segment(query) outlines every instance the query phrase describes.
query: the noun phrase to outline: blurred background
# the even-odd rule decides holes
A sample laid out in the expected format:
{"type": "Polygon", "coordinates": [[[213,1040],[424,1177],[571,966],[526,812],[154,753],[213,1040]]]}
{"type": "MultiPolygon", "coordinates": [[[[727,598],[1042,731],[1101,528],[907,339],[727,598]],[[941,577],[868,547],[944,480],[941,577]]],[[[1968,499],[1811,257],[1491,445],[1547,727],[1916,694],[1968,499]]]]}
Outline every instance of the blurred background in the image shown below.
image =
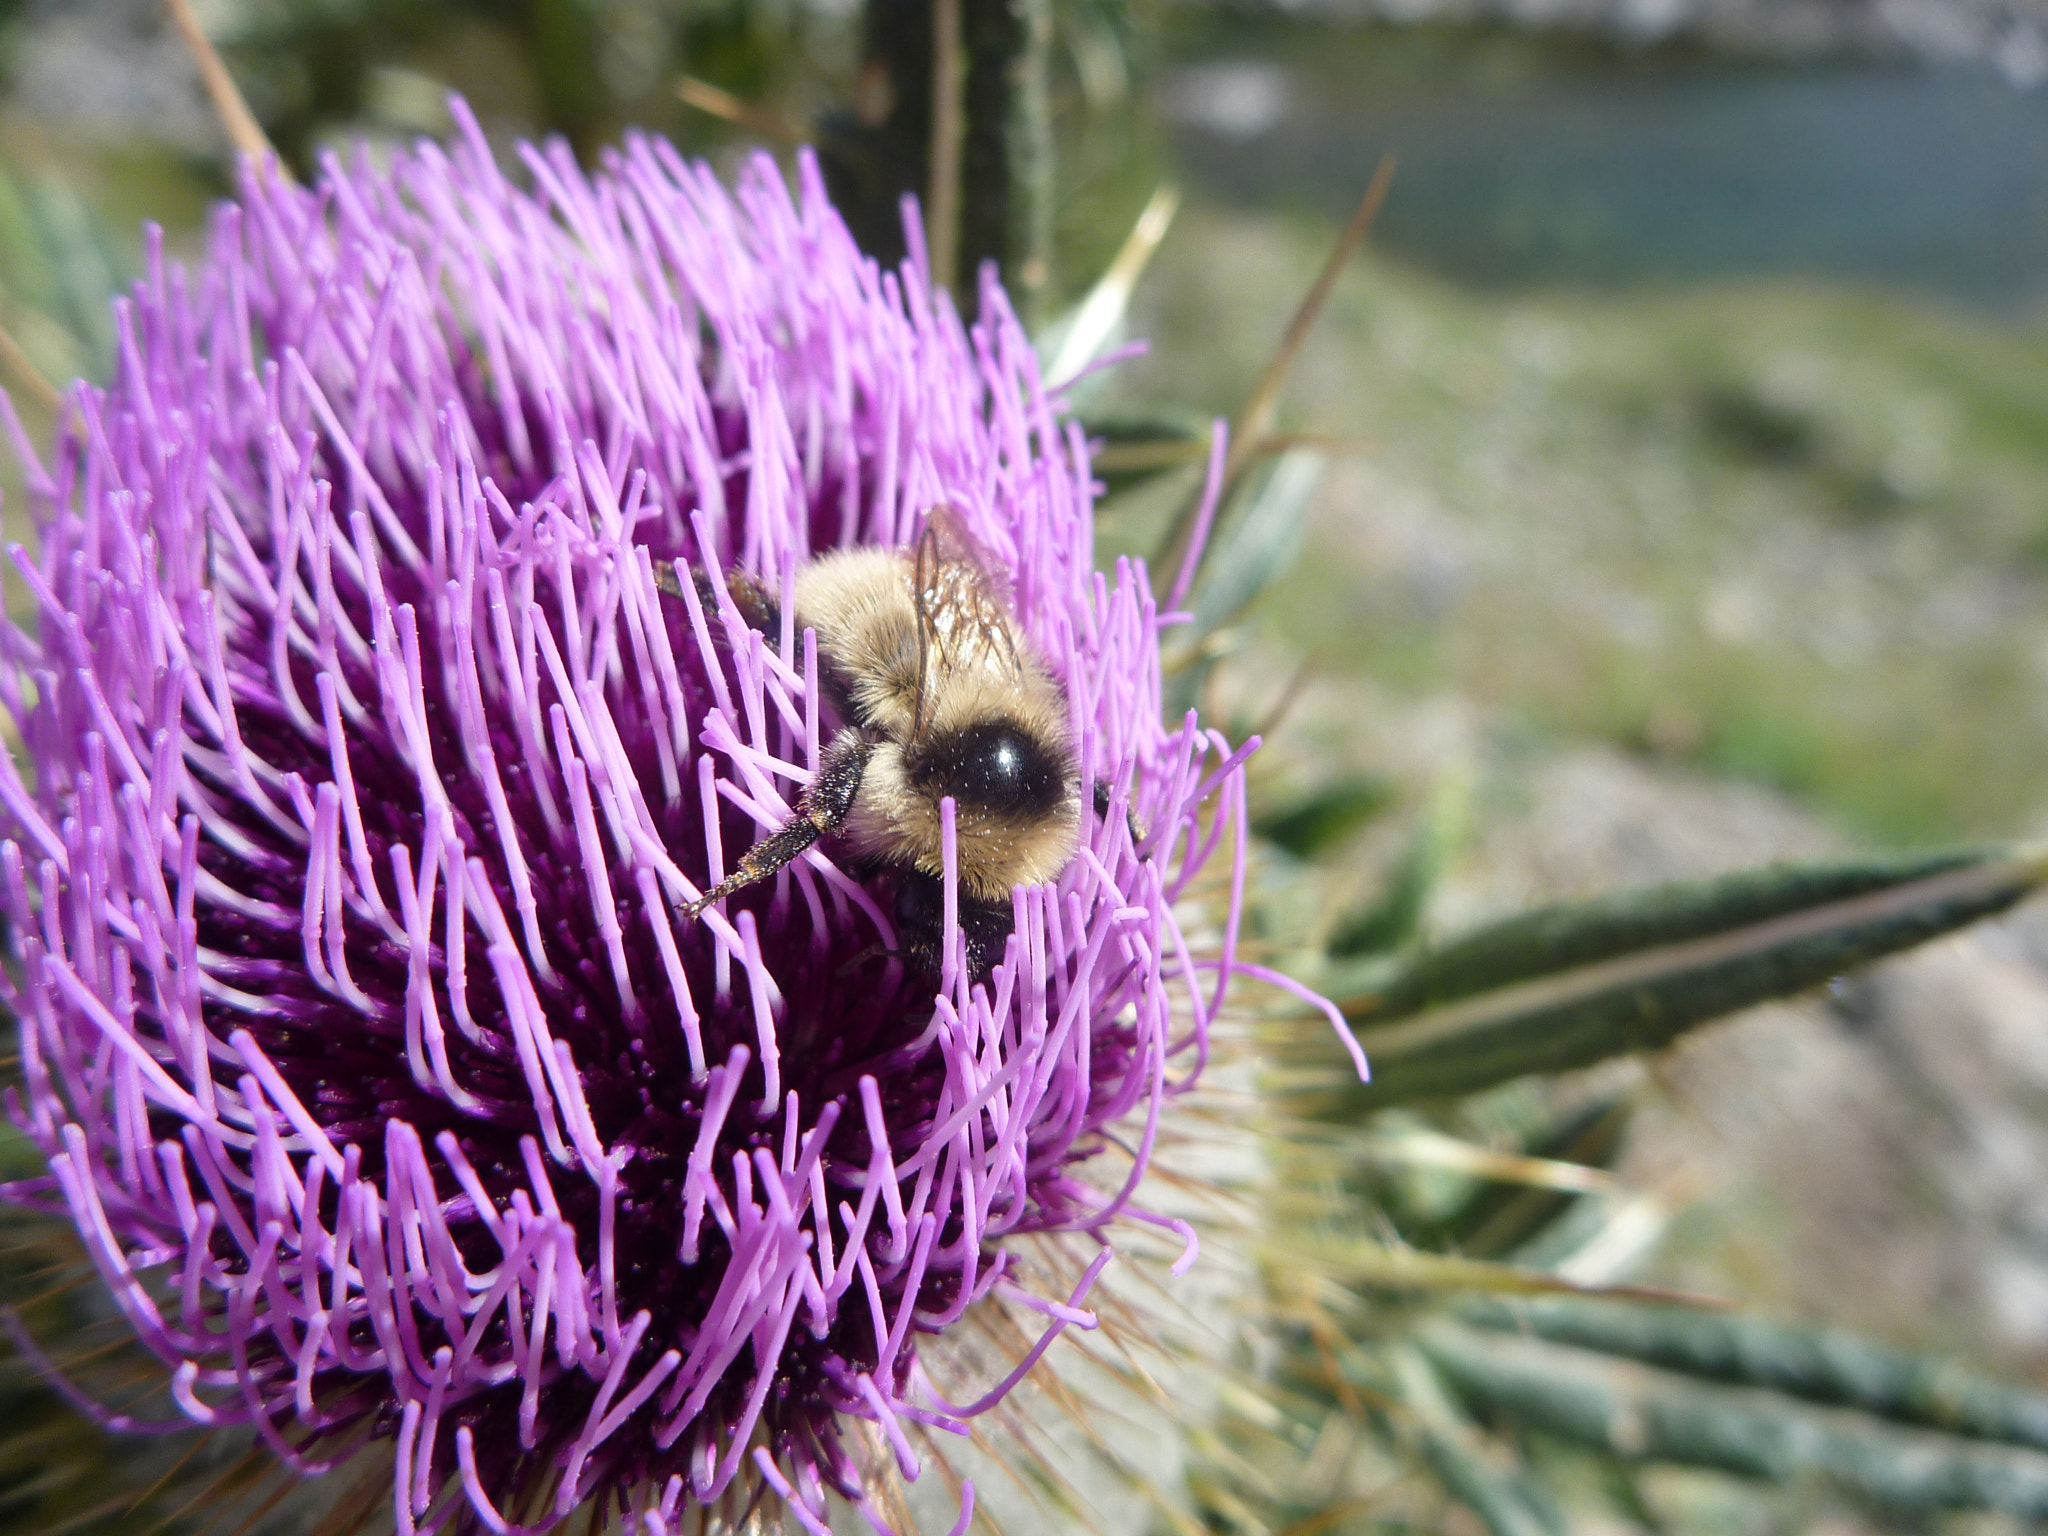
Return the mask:
{"type": "MultiPolygon", "coordinates": [[[[1257,483],[1221,531],[1196,652],[1178,658],[1181,695],[1272,741],[1259,760],[1261,943],[1318,977],[1537,902],[1795,858],[2033,837],[2048,827],[2048,8],[2044,0],[1016,0],[966,0],[958,217],[932,260],[943,276],[995,259],[1055,369],[1077,327],[1150,345],[1071,392],[1103,449],[1102,555],[1170,551],[1216,416],[1262,424],[1257,483]],[[1348,261],[1276,394],[1253,393],[1338,235],[1386,154],[1400,164],[1363,253],[1348,261]]],[[[1576,1125],[1552,1150],[1614,1173],[1604,1217],[1564,1244],[1587,1276],[1679,1286],[1795,1323],[1839,1323],[1896,1348],[1945,1352],[2017,1385],[2048,1386],[2048,923],[2026,911],[1807,998],[1754,1011],[1648,1063],[1632,1059],[1428,1119],[1477,1140],[1576,1125]]],[[[495,144],[560,133],[589,161],[631,126],[718,161],[814,140],[847,216],[873,250],[900,257],[899,193],[928,193],[934,5],[891,0],[193,0],[264,128],[292,167],[449,129],[446,93],[464,93],[495,144]]],[[[16,0],[0,5],[0,320],[15,344],[0,365],[33,438],[51,431],[47,384],[108,370],[108,295],[137,273],[144,219],[190,256],[231,162],[189,54],[153,0],[16,0]]],[[[1613,1480],[1534,1428],[1510,1436],[1564,1493],[1560,1530],[1984,1531],[2029,1528],[2022,1514],[1877,1504],[1840,1480],[1653,1465],[1613,1480]]],[[[1459,1212],[1472,1250],[1510,1254],[1566,1207],[1471,1215],[1474,1181],[1441,1171],[1373,1186],[1382,1228],[1408,1238],[1459,1212]]],[[[1512,1531],[1469,1499],[1428,1506],[1409,1529],[1512,1531]]],[[[61,1525],[0,1476],[0,1513],[25,1531],[61,1525]]],[[[10,538],[24,535],[13,463],[1,472],[10,538]]]]}

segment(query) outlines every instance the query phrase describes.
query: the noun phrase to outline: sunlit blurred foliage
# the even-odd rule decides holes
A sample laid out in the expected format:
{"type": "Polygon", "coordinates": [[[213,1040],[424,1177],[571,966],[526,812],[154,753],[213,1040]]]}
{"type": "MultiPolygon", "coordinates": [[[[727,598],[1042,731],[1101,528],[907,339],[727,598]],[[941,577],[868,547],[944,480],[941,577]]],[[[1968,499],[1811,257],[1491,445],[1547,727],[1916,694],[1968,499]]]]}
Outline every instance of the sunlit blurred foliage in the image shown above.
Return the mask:
{"type": "MultiPolygon", "coordinates": [[[[682,76],[704,81],[819,145],[847,214],[879,250],[894,244],[900,191],[924,192],[925,149],[919,137],[875,140],[875,128],[897,103],[863,63],[885,39],[922,19],[927,7],[858,6],[847,0],[275,0],[238,0],[220,7],[219,41],[253,109],[287,160],[304,173],[322,148],[356,136],[445,131],[445,93],[459,90],[494,133],[564,135],[581,155],[590,156],[628,127],[648,128],[699,152],[752,139],[715,117],[683,104],[674,87],[682,76]]],[[[1124,0],[1062,0],[1048,8],[1049,44],[1042,61],[1057,166],[1048,216],[1054,239],[1047,294],[1075,294],[1099,269],[1162,171],[1161,142],[1131,85],[1147,59],[1146,31],[1124,0]]]]}
{"type": "Polygon", "coordinates": [[[254,109],[284,153],[302,166],[326,135],[364,123],[402,132],[438,127],[443,120],[442,93],[451,88],[467,95],[481,115],[527,132],[560,133],[588,155],[630,123],[685,134],[694,126],[669,88],[673,75],[686,70],[746,98],[782,88],[791,64],[812,55],[816,33],[837,30],[833,19],[787,5],[685,4],[677,0],[249,0],[223,41],[254,109]]]}
{"type": "Polygon", "coordinates": [[[96,214],[63,179],[47,174],[11,175],[0,166],[0,288],[6,293],[9,325],[36,364],[52,379],[101,373],[111,356],[113,338],[108,297],[125,275],[131,262],[122,242],[115,242],[96,214]]]}

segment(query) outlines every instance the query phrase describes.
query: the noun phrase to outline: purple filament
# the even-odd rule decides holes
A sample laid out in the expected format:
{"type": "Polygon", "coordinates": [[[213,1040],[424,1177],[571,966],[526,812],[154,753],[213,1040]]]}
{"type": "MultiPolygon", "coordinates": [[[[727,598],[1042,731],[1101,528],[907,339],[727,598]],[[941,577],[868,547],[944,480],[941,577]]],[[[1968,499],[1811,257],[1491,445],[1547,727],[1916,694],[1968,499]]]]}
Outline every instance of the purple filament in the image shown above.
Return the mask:
{"type": "MultiPolygon", "coordinates": [[[[1142,565],[1094,572],[1087,447],[1043,391],[1031,347],[991,277],[970,330],[915,264],[886,273],[858,253],[803,159],[794,195],[765,158],[728,190],[661,140],[633,139],[588,177],[559,149],[522,151],[532,190],[501,174],[467,113],[456,145],[326,167],[311,190],[251,171],[191,275],[150,246],[147,276],[116,308],[119,362],[110,388],[74,385],[49,469],[17,438],[41,526],[38,553],[11,552],[37,618],[0,633],[0,699],[20,728],[21,763],[0,762],[0,895],[12,927],[25,1090],[13,1101],[111,1293],[194,1420],[246,1423],[307,1472],[375,1442],[390,1456],[400,1530],[542,1528],[593,1499],[642,1532],[675,1531],[688,1504],[741,1508],[765,1485],[822,1530],[829,1492],[875,1514],[852,1420],[869,1421],[904,1474],[918,1470],[905,1425],[950,1429],[1000,1400],[1041,1351],[962,1411],[938,1398],[917,1347],[996,1289],[1017,1296],[1004,1241],[1039,1231],[1106,1235],[1144,1165],[1098,1189],[1075,1174],[1128,1116],[1150,1150],[1163,1106],[1194,1078],[1233,958],[1244,848],[1241,759],[1213,732],[1160,725],[1159,615],[1142,565]],[[1009,565],[1019,618],[1066,685],[1083,777],[1112,791],[1058,882],[1019,890],[1005,959],[978,980],[961,961],[951,881],[941,987],[895,961],[887,900],[819,850],[693,922],[676,913],[791,811],[824,733],[814,637],[753,635],[730,602],[658,594],[656,559],[787,583],[798,562],[840,544],[904,545],[942,502],[1009,565]],[[1191,959],[1172,907],[1219,846],[1236,864],[1221,977],[1191,959]]],[[[1037,1299],[1049,1334],[1076,1322],[1104,1252],[1071,1296],[1037,1299]]]]}

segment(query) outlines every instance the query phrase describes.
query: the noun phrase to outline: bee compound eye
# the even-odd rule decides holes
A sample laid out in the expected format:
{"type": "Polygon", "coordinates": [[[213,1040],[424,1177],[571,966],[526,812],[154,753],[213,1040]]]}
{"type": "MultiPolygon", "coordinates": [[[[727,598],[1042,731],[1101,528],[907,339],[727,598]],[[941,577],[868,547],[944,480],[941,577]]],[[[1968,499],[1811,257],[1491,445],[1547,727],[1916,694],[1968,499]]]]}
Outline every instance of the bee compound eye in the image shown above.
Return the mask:
{"type": "Polygon", "coordinates": [[[939,794],[949,794],[961,802],[996,811],[1040,814],[1056,807],[1065,793],[1065,770],[1058,753],[1013,722],[998,719],[967,727],[934,746],[927,759],[924,778],[939,794]]]}

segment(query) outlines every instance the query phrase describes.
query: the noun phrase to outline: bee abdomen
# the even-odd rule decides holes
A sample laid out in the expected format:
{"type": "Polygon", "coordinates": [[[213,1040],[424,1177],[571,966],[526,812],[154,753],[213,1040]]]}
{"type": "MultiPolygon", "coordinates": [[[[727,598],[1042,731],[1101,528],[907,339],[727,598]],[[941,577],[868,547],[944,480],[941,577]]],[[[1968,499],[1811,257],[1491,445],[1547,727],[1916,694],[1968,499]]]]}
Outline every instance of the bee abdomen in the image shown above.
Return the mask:
{"type": "MultiPolygon", "coordinates": [[[[901,954],[917,969],[937,973],[943,961],[943,884],[937,877],[913,870],[904,872],[896,893],[895,914],[901,954]]],[[[1010,902],[981,900],[963,895],[956,906],[964,959],[969,976],[982,977],[1001,958],[1015,920],[1010,902]]]]}

